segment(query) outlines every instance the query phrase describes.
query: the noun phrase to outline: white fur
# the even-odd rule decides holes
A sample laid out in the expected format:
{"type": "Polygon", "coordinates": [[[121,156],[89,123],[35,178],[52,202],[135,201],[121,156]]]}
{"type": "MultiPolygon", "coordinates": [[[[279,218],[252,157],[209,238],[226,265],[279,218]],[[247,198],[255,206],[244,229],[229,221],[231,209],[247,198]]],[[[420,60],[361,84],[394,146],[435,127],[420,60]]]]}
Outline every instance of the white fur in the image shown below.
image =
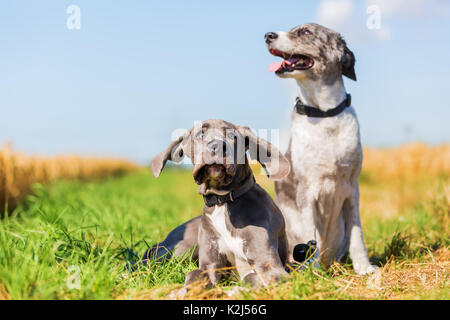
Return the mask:
{"type": "MultiPolygon", "coordinates": [[[[310,118],[302,115],[294,114],[291,125],[291,150],[294,175],[300,180],[297,193],[297,203],[300,208],[300,212],[292,212],[292,209],[282,208],[288,227],[288,236],[292,241],[305,242],[315,238],[322,253],[322,261],[326,264],[341,257],[349,250],[354,264],[355,271],[360,274],[372,272],[375,268],[370,265],[363,240],[357,204],[359,200],[358,179],[362,162],[362,150],[360,142],[359,124],[353,107],[349,107],[343,112],[335,117],[325,118],[310,118]],[[345,211],[344,201],[349,201],[355,205],[354,210],[345,211]]],[[[300,96],[310,96],[309,100],[316,100],[320,106],[327,106],[322,100],[338,100],[340,95],[342,102],[344,90],[342,82],[340,86],[315,88],[311,86],[301,86],[300,96]]]]}
{"type": "Polygon", "coordinates": [[[241,238],[232,236],[230,231],[227,229],[225,221],[226,215],[228,215],[227,204],[215,206],[214,211],[210,214],[207,215],[219,236],[218,239],[218,243],[219,253],[226,255],[231,264],[235,266],[242,280],[247,275],[254,271],[247,261],[244,251],[244,240],[241,238]]]}

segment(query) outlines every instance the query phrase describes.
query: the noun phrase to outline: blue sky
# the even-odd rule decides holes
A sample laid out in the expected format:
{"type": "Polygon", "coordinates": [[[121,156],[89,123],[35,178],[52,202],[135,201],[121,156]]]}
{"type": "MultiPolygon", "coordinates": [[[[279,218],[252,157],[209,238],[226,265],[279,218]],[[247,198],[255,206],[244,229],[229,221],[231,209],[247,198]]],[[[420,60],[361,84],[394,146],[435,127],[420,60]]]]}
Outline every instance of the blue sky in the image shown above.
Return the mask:
{"type": "Polygon", "coordinates": [[[364,1],[340,0],[308,1],[169,1],[36,1],[4,0],[0,5],[0,144],[12,140],[15,149],[35,154],[49,155],[70,153],[121,156],[144,163],[168,145],[173,129],[191,127],[196,119],[221,118],[257,129],[286,129],[295,96],[295,85],[292,80],[282,80],[267,71],[269,64],[277,59],[269,55],[265,48],[263,36],[266,31],[286,30],[296,25],[311,21],[320,22],[342,33],[357,57],[356,70],[358,81],[345,80],[360,120],[363,145],[388,146],[418,140],[433,144],[450,142],[450,118],[449,79],[450,75],[449,6],[442,0],[388,1],[384,0],[364,1]],[[381,30],[370,30],[366,27],[367,7],[374,3],[381,8],[381,30]],[[81,30],[71,30],[66,27],[67,7],[74,4],[81,8],[81,30]]]}

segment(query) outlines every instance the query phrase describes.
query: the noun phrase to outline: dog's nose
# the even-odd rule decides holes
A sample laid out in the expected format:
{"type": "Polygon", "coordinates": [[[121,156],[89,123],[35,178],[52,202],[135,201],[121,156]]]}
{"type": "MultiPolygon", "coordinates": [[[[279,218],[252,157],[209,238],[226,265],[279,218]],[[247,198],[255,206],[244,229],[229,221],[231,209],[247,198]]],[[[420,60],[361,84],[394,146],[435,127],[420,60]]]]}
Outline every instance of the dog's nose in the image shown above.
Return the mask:
{"type": "Polygon", "coordinates": [[[264,37],[266,41],[266,43],[269,43],[275,39],[278,38],[278,34],[274,32],[270,32],[266,33],[264,37]]]}
{"type": "Polygon", "coordinates": [[[208,143],[208,150],[214,154],[217,155],[222,149],[222,154],[225,155],[226,153],[226,142],[222,140],[216,139],[214,139],[208,143]]]}

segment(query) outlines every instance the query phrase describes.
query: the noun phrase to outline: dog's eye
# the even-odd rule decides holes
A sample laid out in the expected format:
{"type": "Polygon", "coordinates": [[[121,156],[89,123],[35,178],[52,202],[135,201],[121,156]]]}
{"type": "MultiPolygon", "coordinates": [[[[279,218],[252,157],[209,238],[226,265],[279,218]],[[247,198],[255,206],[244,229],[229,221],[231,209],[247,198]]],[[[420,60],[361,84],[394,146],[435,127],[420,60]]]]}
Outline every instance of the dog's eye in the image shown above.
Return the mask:
{"type": "Polygon", "coordinates": [[[195,138],[196,136],[196,139],[200,139],[203,138],[203,134],[204,135],[202,131],[200,131],[196,134],[195,138]]]}
{"type": "Polygon", "coordinates": [[[305,36],[309,36],[313,34],[308,30],[306,29],[302,29],[298,31],[298,35],[300,36],[304,35],[305,36]]]}

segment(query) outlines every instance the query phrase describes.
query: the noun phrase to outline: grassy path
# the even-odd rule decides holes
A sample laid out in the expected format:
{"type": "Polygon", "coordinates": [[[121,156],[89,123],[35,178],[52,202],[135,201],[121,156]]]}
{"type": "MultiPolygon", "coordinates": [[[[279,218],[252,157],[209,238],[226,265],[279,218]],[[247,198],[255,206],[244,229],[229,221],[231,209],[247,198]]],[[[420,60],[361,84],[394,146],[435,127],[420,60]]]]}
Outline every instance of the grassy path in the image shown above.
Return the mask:
{"type": "MultiPolygon", "coordinates": [[[[123,271],[126,261],[133,262],[141,256],[149,244],[164,238],[168,231],[201,212],[202,200],[197,194],[190,172],[168,170],[156,181],[149,173],[140,173],[96,183],[70,182],[60,182],[53,184],[51,188],[35,186],[35,196],[29,196],[23,205],[16,210],[13,216],[0,221],[0,298],[25,299],[136,299],[165,298],[167,294],[182,286],[185,273],[196,267],[190,260],[172,261],[166,266],[151,266],[151,272],[142,270],[132,274],[123,271]]],[[[351,265],[335,265],[328,271],[313,269],[293,274],[282,284],[257,291],[241,292],[235,298],[303,299],[370,298],[450,298],[449,281],[450,262],[448,214],[448,199],[444,191],[437,193],[433,200],[406,209],[395,215],[385,216],[372,214],[373,208],[363,206],[362,213],[367,245],[371,258],[383,268],[376,277],[358,277],[352,272],[351,265]]],[[[226,298],[233,281],[229,281],[218,288],[206,291],[196,289],[188,293],[187,298],[226,298]]],[[[362,193],[377,192],[382,186],[362,185],[362,193]]],[[[272,190],[270,185],[262,181],[265,186],[272,190]]]]}

